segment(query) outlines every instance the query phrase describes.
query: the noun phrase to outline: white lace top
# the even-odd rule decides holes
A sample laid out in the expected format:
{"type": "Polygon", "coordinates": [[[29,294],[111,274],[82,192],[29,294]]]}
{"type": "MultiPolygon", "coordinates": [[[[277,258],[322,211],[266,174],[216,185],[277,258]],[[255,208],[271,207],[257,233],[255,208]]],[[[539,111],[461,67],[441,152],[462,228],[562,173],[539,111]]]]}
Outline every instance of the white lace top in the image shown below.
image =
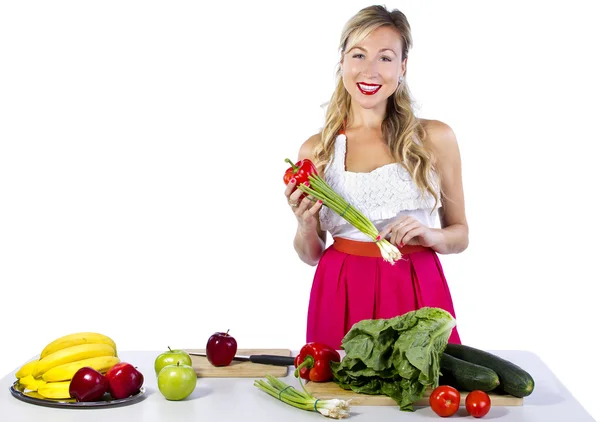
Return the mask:
{"type": "MultiPolygon", "coordinates": [[[[346,171],[345,166],[346,144],[346,137],[343,133],[336,137],[333,156],[325,169],[324,179],[331,187],[336,192],[365,215],[380,231],[386,225],[403,215],[410,215],[429,227],[434,227],[437,222],[437,212],[431,212],[436,200],[428,193],[424,197],[406,169],[398,163],[391,163],[380,167],[368,173],[346,171]]],[[[327,207],[323,206],[319,213],[321,228],[329,232],[334,237],[340,237],[362,241],[371,241],[370,238],[350,224],[335,212],[327,207]]],[[[435,209],[440,206],[439,201],[435,209]]]]}

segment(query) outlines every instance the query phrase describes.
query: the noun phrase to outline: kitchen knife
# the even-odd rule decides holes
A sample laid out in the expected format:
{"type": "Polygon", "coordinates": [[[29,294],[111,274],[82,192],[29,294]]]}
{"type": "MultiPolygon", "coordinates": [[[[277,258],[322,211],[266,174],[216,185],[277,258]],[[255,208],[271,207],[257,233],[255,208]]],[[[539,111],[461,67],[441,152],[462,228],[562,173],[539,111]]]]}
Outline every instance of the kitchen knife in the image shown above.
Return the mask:
{"type": "MultiPolygon", "coordinates": [[[[271,365],[282,366],[287,366],[294,365],[295,358],[290,356],[271,355],[265,354],[257,354],[248,356],[240,355],[235,355],[233,359],[240,361],[249,361],[254,363],[271,365]]],[[[206,357],[206,353],[200,352],[189,352],[190,355],[197,356],[201,356],[206,357]]]]}

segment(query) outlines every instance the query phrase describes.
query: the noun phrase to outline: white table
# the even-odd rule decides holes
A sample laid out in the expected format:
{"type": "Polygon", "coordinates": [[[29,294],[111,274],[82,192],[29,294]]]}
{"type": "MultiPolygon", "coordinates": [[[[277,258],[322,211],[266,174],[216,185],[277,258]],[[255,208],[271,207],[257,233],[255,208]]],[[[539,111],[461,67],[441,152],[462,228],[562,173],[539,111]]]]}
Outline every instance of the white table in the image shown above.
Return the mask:
{"type": "MultiPolygon", "coordinates": [[[[184,401],[174,402],[167,401],[158,390],[153,368],[154,359],[161,351],[121,351],[120,358],[137,366],[145,376],[146,394],[142,400],[129,405],[111,408],[61,409],[35,405],[18,400],[11,395],[9,388],[15,380],[14,374],[18,368],[0,379],[0,422],[32,422],[36,421],[53,422],[108,422],[203,421],[317,421],[332,420],[317,413],[300,410],[279,401],[253,386],[254,378],[199,378],[195,392],[184,401]]],[[[521,351],[491,351],[527,369],[536,381],[535,391],[524,399],[524,405],[519,407],[493,407],[482,420],[491,420],[539,422],[594,422],[592,418],[566,389],[550,370],[536,355],[521,351]]],[[[415,412],[402,412],[396,406],[352,406],[349,421],[387,421],[442,420],[427,407],[416,408],[415,412]]],[[[285,382],[299,388],[298,380],[293,377],[293,371],[289,370],[285,382]]],[[[466,410],[462,407],[453,418],[467,416],[466,410]]],[[[476,420],[468,416],[465,420],[476,420]]]]}

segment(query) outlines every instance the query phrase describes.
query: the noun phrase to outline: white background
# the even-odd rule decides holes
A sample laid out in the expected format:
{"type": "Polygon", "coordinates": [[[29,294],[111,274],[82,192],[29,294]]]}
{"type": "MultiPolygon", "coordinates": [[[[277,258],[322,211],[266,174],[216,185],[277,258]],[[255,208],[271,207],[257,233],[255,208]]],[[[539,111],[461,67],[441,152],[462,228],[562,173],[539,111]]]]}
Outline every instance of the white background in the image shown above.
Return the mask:
{"type": "MultiPolygon", "coordinates": [[[[202,348],[212,332],[230,329],[240,347],[300,348],[304,342],[306,311],[314,268],[302,264],[291,247],[296,222],[283,197],[284,157],[296,158],[300,144],[319,130],[332,87],[339,35],[346,20],[369,2],[358,1],[301,3],[231,2],[226,6],[196,2],[70,1],[0,3],[0,374],[5,375],[37,353],[53,338],[76,331],[100,331],[114,338],[121,350],[202,348]]],[[[595,419],[600,417],[600,404],[591,388],[600,377],[594,341],[597,337],[597,184],[598,102],[597,23],[591,2],[522,3],[518,2],[394,2],[386,4],[405,11],[413,28],[414,47],[409,56],[407,81],[417,102],[419,116],[444,121],[454,129],[461,149],[467,213],[470,225],[470,246],[463,254],[441,257],[454,299],[462,342],[483,349],[522,349],[538,354],[595,419]]]]}

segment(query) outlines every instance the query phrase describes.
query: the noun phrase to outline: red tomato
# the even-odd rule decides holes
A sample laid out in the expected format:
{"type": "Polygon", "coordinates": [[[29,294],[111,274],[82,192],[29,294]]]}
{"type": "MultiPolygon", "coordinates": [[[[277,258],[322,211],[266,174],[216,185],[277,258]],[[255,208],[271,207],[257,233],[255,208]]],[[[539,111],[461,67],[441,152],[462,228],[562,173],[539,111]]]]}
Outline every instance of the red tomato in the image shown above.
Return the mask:
{"type": "Polygon", "coordinates": [[[478,418],[485,416],[489,411],[491,406],[491,402],[490,398],[486,392],[479,390],[474,390],[468,394],[465,400],[466,409],[471,416],[478,418]]]}
{"type": "Polygon", "coordinates": [[[429,400],[430,405],[433,411],[440,416],[444,417],[451,416],[458,411],[460,404],[460,394],[456,388],[447,385],[443,385],[436,388],[430,395],[429,400]]]}

